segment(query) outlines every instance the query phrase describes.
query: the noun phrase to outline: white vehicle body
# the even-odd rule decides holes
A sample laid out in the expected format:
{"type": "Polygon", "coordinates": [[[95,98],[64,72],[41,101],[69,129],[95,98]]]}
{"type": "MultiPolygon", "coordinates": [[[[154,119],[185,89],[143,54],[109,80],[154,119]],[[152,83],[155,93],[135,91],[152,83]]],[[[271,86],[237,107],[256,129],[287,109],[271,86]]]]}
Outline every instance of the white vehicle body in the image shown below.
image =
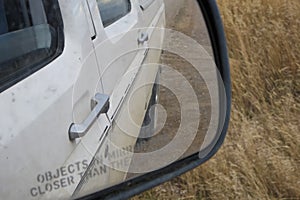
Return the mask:
{"type": "Polygon", "coordinates": [[[87,187],[81,186],[78,192],[78,187],[85,177],[84,175],[93,160],[96,153],[107,151],[104,146],[108,139],[118,146],[125,147],[135,144],[140,129],[125,126],[131,117],[139,127],[142,124],[152,90],[152,85],[144,86],[144,82],[154,81],[158,72],[158,67],[138,67],[143,64],[152,63],[158,63],[161,51],[135,50],[155,42],[155,47],[163,44],[163,32],[158,32],[150,27],[164,28],[165,21],[163,0],[130,0],[131,9],[126,15],[105,27],[102,23],[97,0],[58,0],[64,28],[64,47],[62,53],[56,58],[35,72],[6,89],[0,93],[0,109],[1,113],[0,128],[0,157],[1,169],[0,174],[1,186],[0,191],[1,199],[64,199],[86,195],[98,188],[105,188],[126,178],[126,173],[103,167],[101,174],[101,182],[90,183],[87,187]],[[110,107],[107,114],[101,114],[83,137],[72,140],[69,139],[69,130],[72,123],[82,123],[91,112],[91,101],[96,93],[105,94],[110,97],[110,107]],[[131,137],[123,133],[120,127],[114,124],[122,124],[130,131],[131,137]],[[138,44],[138,39],[142,35],[150,37],[148,42],[138,44]],[[130,104],[132,116],[128,117],[127,108],[130,104]],[[134,97],[129,103],[129,97],[134,93],[134,97]]]}

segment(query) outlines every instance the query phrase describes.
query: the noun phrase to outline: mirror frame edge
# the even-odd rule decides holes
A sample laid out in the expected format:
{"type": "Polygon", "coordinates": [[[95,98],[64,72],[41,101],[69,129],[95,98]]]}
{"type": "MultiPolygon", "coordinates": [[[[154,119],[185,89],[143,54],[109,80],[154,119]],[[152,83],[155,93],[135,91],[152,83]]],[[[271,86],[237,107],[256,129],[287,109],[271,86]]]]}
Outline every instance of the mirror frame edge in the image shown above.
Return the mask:
{"type": "Polygon", "coordinates": [[[231,88],[230,67],[225,33],[221,16],[217,5],[216,0],[197,0],[203,14],[211,40],[216,64],[223,80],[226,96],[226,112],[224,124],[221,134],[217,142],[211,151],[204,158],[200,159],[198,152],[184,159],[178,161],[168,166],[155,171],[140,176],[111,187],[86,196],[79,199],[126,199],[150,189],[174,178],[183,174],[193,169],[206,162],[216,154],[224,142],[228,130],[231,108],[231,88]]]}

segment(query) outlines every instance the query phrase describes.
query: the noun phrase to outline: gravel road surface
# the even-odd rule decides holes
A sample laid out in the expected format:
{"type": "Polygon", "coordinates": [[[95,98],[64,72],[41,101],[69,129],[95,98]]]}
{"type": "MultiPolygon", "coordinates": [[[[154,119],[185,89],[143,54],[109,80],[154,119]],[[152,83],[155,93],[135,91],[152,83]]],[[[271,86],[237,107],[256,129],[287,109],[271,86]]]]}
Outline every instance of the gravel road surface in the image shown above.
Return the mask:
{"type": "MultiPolygon", "coordinates": [[[[181,158],[197,153],[200,149],[206,135],[211,117],[211,97],[206,83],[203,78],[203,73],[206,76],[205,81],[209,80],[211,85],[216,85],[216,74],[211,56],[213,55],[208,34],[204,20],[197,2],[193,0],[165,0],[166,14],[166,28],[174,31],[167,31],[164,44],[167,49],[178,49],[184,51],[185,58],[167,51],[163,51],[161,58],[161,65],[170,67],[184,76],[184,77],[192,87],[198,102],[191,102],[187,101],[188,105],[180,105],[179,97],[175,95],[171,88],[160,86],[159,99],[158,116],[158,127],[163,126],[162,130],[156,132],[154,136],[148,139],[140,139],[135,150],[136,153],[149,153],[161,150],[169,144],[173,142],[183,123],[187,123],[192,127],[198,126],[196,137],[187,127],[181,143],[176,142],[176,149],[172,149],[174,153],[162,155],[158,158],[152,160],[140,159],[133,159],[132,166],[148,169],[154,162],[170,159],[173,155],[175,161],[179,158],[177,152],[182,152],[181,158]],[[196,46],[193,42],[189,43],[182,41],[183,35],[173,34],[177,31],[197,41],[196,46]],[[190,115],[182,117],[181,108],[190,110],[190,115]],[[191,137],[195,137],[190,147],[186,149],[186,141],[191,137]],[[195,120],[196,114],[192,112],[196,110],[200,111],[200,116],[199,120],[195,120]],[[191,65],[191,61],[199,65],[197,69],[191,65]],[[166,120],[163,120],[165,112],[167,115],[166,120]],[[165,109],[160,110],[161,106],[165,109]],[[201,71],[199,74],[199,67],[201,71]]],[[[191,96],[189,92],[184,89],[182,78],[174,78],[174,74],[170,73],[170,70],[163,67],[160,79],[161,82],[170,82],[176,88],[182,88],[180,96],[187,97],[191,96]]],[[[214,98],[218,94],[213,94],[214,98]]],[[[131,173],[128,177],[132,177],[131,173]]]]}

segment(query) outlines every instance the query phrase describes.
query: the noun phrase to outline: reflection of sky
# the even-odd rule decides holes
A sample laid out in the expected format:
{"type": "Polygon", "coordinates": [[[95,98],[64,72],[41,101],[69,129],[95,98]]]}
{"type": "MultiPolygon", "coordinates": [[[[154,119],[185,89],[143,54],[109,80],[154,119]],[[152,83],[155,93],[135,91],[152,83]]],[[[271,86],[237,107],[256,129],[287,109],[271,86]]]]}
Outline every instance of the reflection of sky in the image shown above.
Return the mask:
{"type": "Polygon", "coordinates": [[[129,5],[129,1],[127,0],[98,0],[98,5],[100,12],[100,14],[104,24],[113,22],[114,21],[121,16],[124,16],[128,11],[129,5]]]}
{"type": "Polygon", "coordinates": [[[97,2],[99,3],[97,4],[105,7],[108,6],[112,7],[115,6],[122,6],[126,5],[128,1],[126,0],[125,1],[124,3],[124,0],[119,1],[121,0],[98,0],[97,2]]]}

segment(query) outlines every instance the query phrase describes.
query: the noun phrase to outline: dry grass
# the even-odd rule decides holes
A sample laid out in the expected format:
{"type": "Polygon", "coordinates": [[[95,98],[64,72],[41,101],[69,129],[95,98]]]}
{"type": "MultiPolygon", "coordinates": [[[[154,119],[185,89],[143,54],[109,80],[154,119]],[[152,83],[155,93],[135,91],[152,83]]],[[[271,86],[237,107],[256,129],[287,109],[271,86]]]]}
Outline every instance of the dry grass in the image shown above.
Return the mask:
{"type": "Polygon", "coordinates": [[[194,170],[182,176],[135,197],[134,199],[300,199],[300,114],[300,0],[218,0],[223,19],[227,36],[230,56],[233,91],[233,102],[231,122],[227,138],[223,146],[216,156],[208,162],[194,170]]]}

